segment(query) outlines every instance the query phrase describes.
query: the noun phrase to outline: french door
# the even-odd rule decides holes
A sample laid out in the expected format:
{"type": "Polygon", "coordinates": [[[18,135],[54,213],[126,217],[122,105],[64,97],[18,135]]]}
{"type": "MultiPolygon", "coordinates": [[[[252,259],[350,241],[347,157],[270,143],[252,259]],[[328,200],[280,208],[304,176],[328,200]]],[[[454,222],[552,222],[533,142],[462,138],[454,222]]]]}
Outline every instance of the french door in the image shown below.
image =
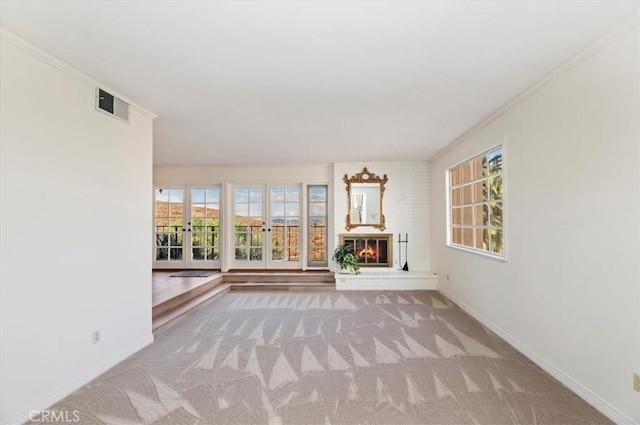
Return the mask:
{"type": "Polygon", "coordinates": [[[194,268],[213,269],[220,268],[221,227],[220,222],[220,186],[205,186],[175,187],[156,188],[154,192],[154,268],[194,268]]]}
{"type": "Polygon", "coordinates": [[[301,220],[301,185],[293,184],[291,185],[238,185],[232,187],[233,213],[233,258],[230,265],[235,269],[302,269],[301,220]]]}

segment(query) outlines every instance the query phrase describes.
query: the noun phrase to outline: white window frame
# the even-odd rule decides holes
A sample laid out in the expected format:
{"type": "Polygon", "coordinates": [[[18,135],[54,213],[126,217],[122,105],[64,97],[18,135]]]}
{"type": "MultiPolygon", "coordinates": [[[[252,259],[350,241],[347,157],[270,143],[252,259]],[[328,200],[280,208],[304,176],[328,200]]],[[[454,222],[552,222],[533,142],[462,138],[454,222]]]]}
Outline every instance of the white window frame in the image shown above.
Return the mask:
{"type": "Polygon", "coordinates": [[[506,139],[500,142],[449,167],[445,170],[446,194],[446,245],[451,248],[458,250],[480,255],[495,260],[506,263],[508,250],[507,247],[507,200],[507,186],[506,171],[507,167],[506,152],[506,139]],[[502,154],[502,191],[503,189],[502,204],[503,208],[502,217],[503,253],[500,254],[473,247],[453,243],[452,220],[451,185],[451,171],[457,167],[476,158],[481,157],[497,148],[501,148],[502,154]]]}
{"type": "Polygon", "coordinates": [[[331,229],[329,223],[332,210],[330,207],[331,197],[331,186],[327,183],[304,183],[305,221],[305,265],[304,263],[305,270],[328,270],[329,266],[330,254],[329,249],[330,231],[331,229]],[[326,218],[325,243],[326,257],[324,261],[311,261],[311,247],[310,240],[311,234],[309,224],[311,216],[309,209],[310,209],[309,188],[312,187],[320,187],[318,186],[326,187],[326,193],[327,197],[325,202],[326,208],[326,218]]]}

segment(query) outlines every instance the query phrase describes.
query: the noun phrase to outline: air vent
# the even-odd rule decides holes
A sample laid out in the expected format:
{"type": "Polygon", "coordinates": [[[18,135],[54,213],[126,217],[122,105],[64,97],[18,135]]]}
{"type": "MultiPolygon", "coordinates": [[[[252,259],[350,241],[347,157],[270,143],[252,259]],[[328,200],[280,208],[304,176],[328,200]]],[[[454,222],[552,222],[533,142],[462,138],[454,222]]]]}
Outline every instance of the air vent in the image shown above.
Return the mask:
{"type": "Polygon", "coordinates": [[[128,123],[129,121],[129,104],[107,92],[97,87],[96,94],[96,109],[128,123]]]}

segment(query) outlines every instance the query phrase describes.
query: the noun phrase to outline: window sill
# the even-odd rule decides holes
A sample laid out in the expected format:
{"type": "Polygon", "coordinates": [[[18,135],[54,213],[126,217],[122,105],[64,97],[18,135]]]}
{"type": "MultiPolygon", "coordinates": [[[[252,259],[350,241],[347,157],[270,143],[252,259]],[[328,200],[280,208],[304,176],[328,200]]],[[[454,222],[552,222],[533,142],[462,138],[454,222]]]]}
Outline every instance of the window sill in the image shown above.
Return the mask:
{"type": "Polygon", "coordinates": [[[507,261],[506,255],[500,255],[474,249],[462,246],[450,244],[445,245],[450,248],[470,253],[478,255],[501,263],[506,263],[507,261]]]}

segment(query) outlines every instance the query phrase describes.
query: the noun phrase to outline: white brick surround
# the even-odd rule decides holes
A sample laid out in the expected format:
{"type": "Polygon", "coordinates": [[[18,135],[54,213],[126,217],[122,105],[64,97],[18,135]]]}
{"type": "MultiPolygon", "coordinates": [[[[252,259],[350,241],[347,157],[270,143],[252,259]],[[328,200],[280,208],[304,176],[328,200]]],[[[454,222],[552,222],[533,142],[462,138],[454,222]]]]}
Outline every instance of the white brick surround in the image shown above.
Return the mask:
{"type": "MultiPolygon", "coordinates": [[[[398,245],[398,233],[402,233],[403,239],[405,234],[409,232],[408,262],[410,271],[430,272],[430,200],[429,165],[425,162],[351,162],[349,163],[334,163],[334,216],[335,236],[334,245],[330,247],[330,254],[339,242],[339,233],[393,233],[393,252],[394,258],[393,267],[397,269],[403,265],[398,265],[399,258],[398,245]],[[345,227],[348,208],[348,202],[343,178],[345,174],[351,176],[361,171],[365,166],[373,173],[382,176],[386,173],[389,180],[387,184],[383,199],[383,213],[386,219],[386,229],[381,231],[371,227],[360,227],[347,231],[345,227]]],[[[403,246],[402,262],[406,261],[403,246]]],[[[369,270],[364,269],[364,275],[369,270]]]]}
{"type": "Polygon", "coordinates": [[[437,275],[431,272],[419,271],[405,271],[393,269],[367,268],[360,274],[345,274],[338,272],[335,273],[336,289],[341,290],[437,290],[437,275]]]}

